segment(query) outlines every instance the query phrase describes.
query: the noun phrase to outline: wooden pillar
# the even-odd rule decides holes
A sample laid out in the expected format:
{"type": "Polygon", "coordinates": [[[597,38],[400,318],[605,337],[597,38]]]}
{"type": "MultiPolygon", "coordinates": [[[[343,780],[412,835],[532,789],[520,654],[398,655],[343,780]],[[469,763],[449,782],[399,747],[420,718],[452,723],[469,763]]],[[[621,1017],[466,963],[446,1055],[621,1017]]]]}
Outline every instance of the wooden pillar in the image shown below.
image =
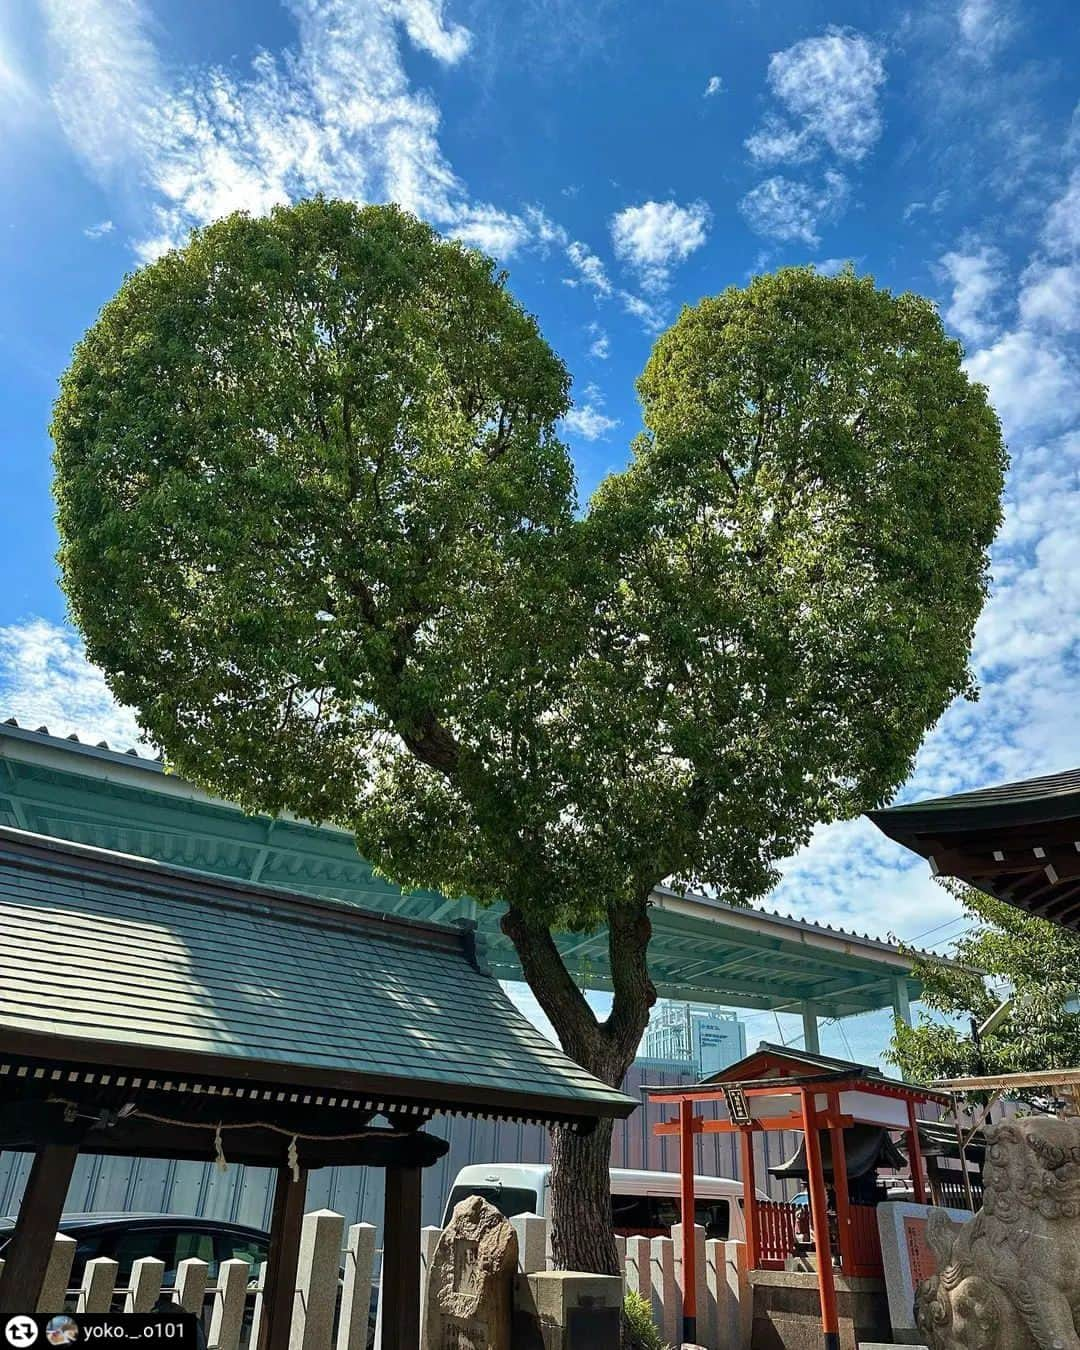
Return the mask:
{"type": "Polygon", "coordinates": [[[0,1314],[31,1313],[36,1311],[78,1153],[78,1144],[48,1144],[37,1149],[0,1277],[0,1314]]]}
{"type": "Polygon", "coordinates": [[[800,1092],[813,1226],[818,1270],[818,1280],[824,1350],[839,1350],[839,1341],[836,1296],[829,1237],[827,1204],[814,1093],[803,1087],[800,1092]]]}
{"type": "Polygon", "coordinates": [[[837,1123],[840,1115],[839,1094],[833,1093],[828,1097],[830,1120],[829,1130],[834,1190],[836,1201],[841,1272],[845,1274],[852,1274],[854,1269],[854,1259],[853,1236],[851,1224],[849,1186],[846,1165],[846,1156],[843,1127],[837,1123]]]}
{"type": "Polygon", "coordinates": [[[907,1101],[909,1149],[909,1161],[914,1191],[915,1203],[926,1204],[926,1199],[921,1149],[914,1101],[907,1101]]]}
{"type": "Polygon", "coordinates": [[[758,1268],[760,1261],[759,1229],[756,1190],[755,1167],[753,1145],[753,1126],[744,1126],[739,1131],[740,1138],[744,1207],[744,1220],[746,1237],[747,1269],[753,1270],[758,1268]]]}
{"type": "Polygon", "coordinates": [[[679,1104],[680,1176],[683,1295],[683,1342],[694,1343],[697,1339],[696,1329],[697,1317],[696,1299],[697,1285],[695,1226],[696,1214],[694,1180],[695,1164],[694,1141],[694,1113],[692,1101],[684,1100],[679,1104]]]}
{"type": "Polygon", "coordinates": [[[421,1168],[392,1166],[386,1169],[383,1243],[384,1252],[381,1282],[382,1314],[382,1345],[396,1350],[419,1350],[421,1257],[420,1252],[421,1205],[421,1168]]]}
{"type": "Polygon", "coordinates": [[[296,1296],[298,1259],[307,1183],[307,1169],[300,1168],[298,1179],[294,1181],[291,1167],[278,1166],[276,1174],[268,1254],[264,1284],[258,1350],[288,1350],[296,1296]]]}

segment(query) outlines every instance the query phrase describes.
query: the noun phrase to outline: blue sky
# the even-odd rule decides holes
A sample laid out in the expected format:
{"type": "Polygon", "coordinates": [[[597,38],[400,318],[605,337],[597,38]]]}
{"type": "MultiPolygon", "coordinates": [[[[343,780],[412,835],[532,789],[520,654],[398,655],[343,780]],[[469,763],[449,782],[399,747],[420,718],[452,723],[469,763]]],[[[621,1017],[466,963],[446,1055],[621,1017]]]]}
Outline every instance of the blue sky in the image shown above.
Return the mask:
{"type": "MultiPolygon", "coordinates": [[[[586,496],[605,473],[622,465],[640,420],[633,385],[655,335],[686,303],[784,263],[811,262],[830,270],[847,258],[888,286],[932,294],[1002,416],[1013,457],[1005,526],[995,552],[994,594],[978,630],[975,657],[983,699],[951,709],[927,742],[905,796],[923,796],[1080,764],[1080,720],[1076,715],[1080,547],[1080,113],[1080,24],[1065,0],[926,0],[910,5],[868,0],[666,0],[284,0],[19,0],[0,11],[0,397],[4,411],[0,456],[0,716],[129,741],[132,726],[82,660],[56,587],[47,424],[57,379],[78,337],[127,272],[207,220],[239,206],[255,211],[316,190],[371,201],[393,199],[496,256],[574,375],[575,408],[565,426],[586,496]]],[[[827,829],[790,865],[771,905],[843,927],[915,938],[942,951],[961,928],[954,903],[894,846],[857,821],[827,829]]],[[[871,1017],[846,1028],[858,1054],[879,1044],[884,1023],[871,1017]]],[[[777,1033],[770,1019],[754,1018],[750,1036],[777,1033]]],[[[824,1048],[845,1049],[840,1032],[826,1032],[824,1048]]]]}

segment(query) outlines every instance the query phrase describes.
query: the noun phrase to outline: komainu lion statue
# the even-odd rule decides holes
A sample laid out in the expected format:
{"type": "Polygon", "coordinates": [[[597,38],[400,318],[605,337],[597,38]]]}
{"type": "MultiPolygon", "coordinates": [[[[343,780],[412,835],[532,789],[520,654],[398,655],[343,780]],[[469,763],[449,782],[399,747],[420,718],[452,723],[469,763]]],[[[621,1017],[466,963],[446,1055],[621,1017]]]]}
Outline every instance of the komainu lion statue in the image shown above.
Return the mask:
{"type": "Polygon", "coordinates": [[[1080,1120],[1033,1116],[988,1128],[983,1209],[968,1223],[954,1224],[943,1211],[931,1211],[926,1235],[938,1263],[938,1273],[918,1287],[915,1300],[916,1322],[929,1350],[1080,1350],[1080,1120]]]}

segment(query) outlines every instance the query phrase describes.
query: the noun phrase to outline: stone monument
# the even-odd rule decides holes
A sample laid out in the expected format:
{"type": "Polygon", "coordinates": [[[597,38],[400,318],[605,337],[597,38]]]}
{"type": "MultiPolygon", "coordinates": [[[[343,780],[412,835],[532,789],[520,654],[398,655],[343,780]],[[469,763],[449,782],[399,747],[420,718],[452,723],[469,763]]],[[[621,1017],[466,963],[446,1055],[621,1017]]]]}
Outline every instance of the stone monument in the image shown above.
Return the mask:
{"type": "Polygon", "coordinates": [[[512,1224],[482,1197],[472,1196],[460,1202],[434,1248],[428,1277],[425,1316],[425,1350],[510,1350],[514,1281],[518,1260],[517,1238],[512,1224]]]}
{"type": "Polygon", "coordinates": [[[908,1201],[884,1201],[877,1206],[876,1212],[893,1342],[902,1344],[921,1343],[922,1337],[917,1329],[914,1311],[915,1294],[918,1287],[938,1272],[938,1262],[926,1236],[931,1214],[944,1213],[959,1224],[970,1222],[974,1216],[966,1210],[944,1209],[908,1201]]]}
{"type": "Polygon", "coordinates": [[[943,1213],[931,1214],[926,1234],[937,1261],[937,1273],[917,1288],[915,1310],[918,1327],[930,1350],[1080,1350],[1080,1119],[1032,1117],[988,1127],[983,1209],[968,1224],[956,1225],[943,1213]]]}

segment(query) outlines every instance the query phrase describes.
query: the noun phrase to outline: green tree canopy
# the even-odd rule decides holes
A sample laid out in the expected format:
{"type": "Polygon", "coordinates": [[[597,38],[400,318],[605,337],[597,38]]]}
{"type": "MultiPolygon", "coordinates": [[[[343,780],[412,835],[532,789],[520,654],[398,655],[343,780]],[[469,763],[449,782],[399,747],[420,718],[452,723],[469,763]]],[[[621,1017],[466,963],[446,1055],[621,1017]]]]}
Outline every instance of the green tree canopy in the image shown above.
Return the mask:
{"type": "MultiPolygon", "coordinates": [[[[361,850],[396,881],[508,904],[503,923],[530,983],[570,1054],[614,1083],[632,1060],[655,996],[646,965],[651,888],[667,877],[741,901],[763,894],[815,824],[880,804],[905,776],[922,737],[955,694],[972,694],[967,649],[984,599],[1005,461],[997,420],[929,301],[879,290],[870,279],[790,268],[689,308],[658,342],[639,384],[645,421],[630,462],[580,511],[558,421],[568,408],[568,375],[489,263],[395,209],[315,200],[255,220],[233,215],[128,279],[82,342],[63,381],[54,421],[63,582],[90,656],[177,769],[248,808],[334,821],[354,831],[361,850]],[[549,935],[607,923],[614,1010],[599,1025],[549,935]]],[[[555,1136],[555,1252],[580,1268],[613,1268],[603,1132],[589,1142],[555,1136]]]]}
{"type": "Polygon", "coordinates": [[[1076,1067],[1080,1062],[1080,1012],[1075,1009],[1080,986],[1080,936],[966,886],[956,884],[949,887],[960,898],[972,928],[953,944],[950,967],[913,953],[914,972],[923,984],[922,1000],[937,1017],[923,1016],[913,1029],[898,1023],[889,1057],[915,1081],[926,1082],[936,1078],[991,1075],[1076,1067]],[[983,1036],[977,1032],[1006,997],[1012,999],[1007,1015],[983,1036]]]}

